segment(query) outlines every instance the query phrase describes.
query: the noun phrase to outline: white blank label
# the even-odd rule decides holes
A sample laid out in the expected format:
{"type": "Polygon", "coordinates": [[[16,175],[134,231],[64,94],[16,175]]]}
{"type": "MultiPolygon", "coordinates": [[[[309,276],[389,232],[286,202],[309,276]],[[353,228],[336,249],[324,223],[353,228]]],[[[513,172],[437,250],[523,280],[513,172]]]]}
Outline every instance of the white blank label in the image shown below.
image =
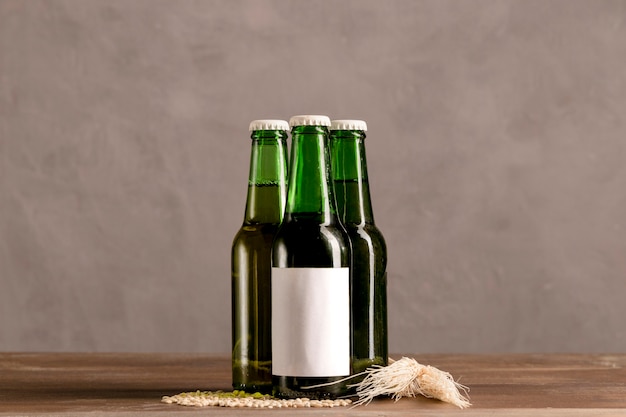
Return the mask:
{"type": "Polygon", "coordinates": [[[320,377],[343,376],[350,374],[350,331],[349,268],[272,268],[272,374],[280,376],[320,377]]]}

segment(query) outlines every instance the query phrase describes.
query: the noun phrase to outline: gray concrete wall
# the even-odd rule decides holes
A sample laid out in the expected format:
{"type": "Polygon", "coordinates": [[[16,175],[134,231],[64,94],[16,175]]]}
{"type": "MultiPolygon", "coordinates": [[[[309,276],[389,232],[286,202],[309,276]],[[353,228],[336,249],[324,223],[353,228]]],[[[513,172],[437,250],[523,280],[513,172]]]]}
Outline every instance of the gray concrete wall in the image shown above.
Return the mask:
{"type": "Polygon", "coordinates": [[[293,114],[320,113],[336,118],[361,118],[369,121],[368,154],[375,215],[389,245],[389,300],[391,352],[626,352],[626,1],[475,1],[352,0],[328,1],[0,0],[0,350],[93,351],[230,351],[230,243],[243,218],[249,153],[248,122],[255,118],[288,118],[293,114]]]}

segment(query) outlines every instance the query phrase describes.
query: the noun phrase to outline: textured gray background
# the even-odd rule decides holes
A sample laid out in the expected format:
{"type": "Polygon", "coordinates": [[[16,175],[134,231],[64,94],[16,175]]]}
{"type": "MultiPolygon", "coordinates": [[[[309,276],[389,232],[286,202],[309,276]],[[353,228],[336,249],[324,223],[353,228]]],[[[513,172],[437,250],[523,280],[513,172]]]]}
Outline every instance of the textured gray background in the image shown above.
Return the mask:
{"type": "Polygon", "coordinates": [[[626,351],[626,1],[294,1],[0,0],[0,350],[93,351],[230,351],[230,243],[243,218],[249,155],[248,122],[255,118],[284,118],[303,113],[321,113],[336,118],[363,118],[370,124],[367,147],[376,221],[389,242],[390,351],[396,352],[626,351]]]}

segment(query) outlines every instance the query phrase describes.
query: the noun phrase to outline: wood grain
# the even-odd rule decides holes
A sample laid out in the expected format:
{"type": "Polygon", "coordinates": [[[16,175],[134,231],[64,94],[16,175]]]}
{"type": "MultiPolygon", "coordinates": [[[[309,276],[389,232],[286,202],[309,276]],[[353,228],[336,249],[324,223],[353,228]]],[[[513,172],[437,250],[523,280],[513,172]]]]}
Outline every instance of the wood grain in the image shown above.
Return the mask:
{"type": "Polygon", "coordinates": [[[261,410],[210,408],[192,408],[161,403],[161,396],[196,390],[230,390],[230,361],[228,357],[196,354],[124,353],[0,353],[0,415],[47,415],[79,416],[89,412],[90,416],[125,416],[144,415],[189,414],[242,416],[262,412],[265,416],[313,413],[317,415],[411,416],[451,415],[476,416],[490,414],[504,416],[555,416],[576,415],[626,416],[626,354],[546,354],[460,355],[444,354],[406,355],[449,372],[458,380],[469,387],[473,406],[467,410],[460,410],[450,405],[424,398],[404,399],[397,402],[382,398],[365,407],[318,410],[261,410]]]}

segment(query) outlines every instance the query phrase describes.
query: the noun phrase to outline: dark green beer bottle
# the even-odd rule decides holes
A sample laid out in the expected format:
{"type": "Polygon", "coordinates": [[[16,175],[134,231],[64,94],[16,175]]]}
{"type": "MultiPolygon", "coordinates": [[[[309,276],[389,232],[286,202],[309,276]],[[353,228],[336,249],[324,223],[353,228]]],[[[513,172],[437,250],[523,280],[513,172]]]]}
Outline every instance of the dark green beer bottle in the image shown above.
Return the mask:
{"type": "Polygon", "coordinates": [[[346,382],[312,389],[305,387],[337,381],[351,374],[350,345],[350,265],[351,255],[348,237],[337,217],[330,175],[330,156],[328,147],[330,119],[325,116],[295,116],[290,119],[292,142],[289,170],[289,184],[285,217],[274,241],[272,257],[272,364],[274,395],[283,398],[303,397],[314,398],[333,398],[346,393],[346,382]]]}
{"type": "Polygon", "coordinates": [[[232,376],[234,389],[252,392],[270,393],[272,388],[271,373],[271,250],[274,237],[282,221],[286,202],[287,180],[287,138],[289,127],[288,122],[281,120],[254,120],[250,125],[252,143],[246,208],[243,224],[233,240],[231,258],[232,278],[232,376]]]}
{"type": "Polygon", "coordinates": [[[366,123],[360,120],[333,120],[330,127],[332,175],[339,217],[349,236],[353,254],[351,295],[352,309],[352,366],[355,373],[360,372],[372,365],[387,365],[388,351],[387,328],[386,279],[387,249],[385,241],[381,232],[375,225],[371,202],[365,151],[366,123]]]}

